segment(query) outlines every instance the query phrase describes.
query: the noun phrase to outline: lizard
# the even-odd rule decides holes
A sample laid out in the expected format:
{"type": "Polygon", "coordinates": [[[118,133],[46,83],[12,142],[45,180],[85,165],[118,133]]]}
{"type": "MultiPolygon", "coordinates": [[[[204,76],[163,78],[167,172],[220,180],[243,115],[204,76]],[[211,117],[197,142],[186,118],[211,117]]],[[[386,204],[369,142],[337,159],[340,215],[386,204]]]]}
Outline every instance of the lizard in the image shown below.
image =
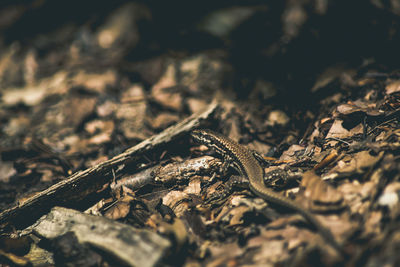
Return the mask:
{"type": "Polygon", "coordinates": [[[332,235],[331,231],[322,225],[311,212],[305,209],[297,203],[266,187],[264,183],[264,170],[256,157],[250,149],[220,134],[209,130],[204,130],[199,129],[191,131],[191,136],[196,143],[202,144],[213,150],[223,158],[224,164],[231,165],[249,180],[249,187],[252,192],[266,201],[282,206],[298,213],[304,217],[340,255],[346,258],[347,255],[343,248],[332,235]]]}

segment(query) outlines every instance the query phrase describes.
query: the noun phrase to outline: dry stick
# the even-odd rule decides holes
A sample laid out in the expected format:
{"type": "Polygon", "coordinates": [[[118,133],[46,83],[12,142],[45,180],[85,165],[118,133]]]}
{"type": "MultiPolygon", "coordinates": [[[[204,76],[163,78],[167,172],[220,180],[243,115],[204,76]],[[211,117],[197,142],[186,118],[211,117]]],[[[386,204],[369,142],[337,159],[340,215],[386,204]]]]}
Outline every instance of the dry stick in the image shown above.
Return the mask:
{"type": "Polygon", "coordinates": [[[207,173],[209,174],[217,172],[220,168],[222,164],[221,160],[217,158],[208,156],[199,157],[190,159],[180,162],[172,162],[162,166],[157,165],[146,169],[132,175],[127,175],[121,178],[116,182],[110,185],[111,190],[117,190],[122,187],[126,187],[132,190],[135,190],[155,181],[164,184],[171,184],[176,183],[179,181],[186,180],[195,175],[202,173],[207,173]]]}
{"type": "Polygon", "coordinates": [[[0,232],[4,231],[4,227],[10,225],[19,228],[25,227],[33,223],[41,216],[47,213],[53,206],[74,206],[77,202],[82,200],[90,194],[94,193],[102,188],[104,184],[112,181],[113,177],[112,170],[121,171],[128,163],[133,164],[143,153],[151,151],[174,140],[195,128],[202,126],[208,120],[213,119],[219,109],[217,103],[213,102],[202,112],[195,114],[180,122],[166,129],[162,132],[147,139],[135,146],[128,149],[124,152],[111,159],[82,171],[73,174],[66,179],[40,192],[15,206],[0,213],[0,232]]]}

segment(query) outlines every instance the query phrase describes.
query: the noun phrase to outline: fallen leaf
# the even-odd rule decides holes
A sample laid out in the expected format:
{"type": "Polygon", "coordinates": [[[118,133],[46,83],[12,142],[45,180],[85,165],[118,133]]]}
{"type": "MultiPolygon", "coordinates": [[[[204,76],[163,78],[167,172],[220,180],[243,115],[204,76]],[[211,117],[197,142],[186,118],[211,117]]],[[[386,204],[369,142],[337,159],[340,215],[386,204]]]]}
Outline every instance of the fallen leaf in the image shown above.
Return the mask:
{"type": "Polygon", "coordinates": [[[129,213],[130,209],[130,203],[125,201],[118,201],[118,202],[105,212],[104,216],[110,219],[112,219],[116,220],[121,218],[125,218],[129,213]]]}
{"type": "Polygon", "coordinates": [[[381,159],[384,154],[383,150],[376,156],[371,155],[368,151],[362,151],[352,155],[348,155],[348,157],[346,157],[338,162],[336,166],[330,171],[332,172],[345,173],[349,174],[356,173],[363,173],[365,169],[372,167],[381,159]]]}
{"type": "Polygon", "coordinates": [[[343,208],[343,196],[340,191],[336,190],[336,189],[325,182],[313,171],[309,171],[304,173],[300,187],[305,189],[304,196],[311,201],[310,204],[311,204],[310,209],[316,211],[331,211],[343,208]]]}
{"type": "Polygon", "coordinates": [[[337,119],[335,119],[335,120],[326,136],[327,140],[329,138],[338,138],[342,139],[351,137],[356,134],[362,134],[363,132],[363,127],[361,123],[349,130],[345,129],[342,124],[343,124],[343,120],[337,119]]]}
{"type": "Polygon", "coordinates": [[[157,129],[164,129],[179,121],[180,117],[177,115],[169,113],[160,113],[154,118],[149,119],[149,123],[151,124],[152,128],[157,129]]]}
{"type": "Polygon", "coordinates": [[[395,80],[397,81],[393,81],[386,85],[385,90],[387,95],[388,94],[392,94],[396,92],[399,92],[400,90],[400,80],[395,80]]]}
{"type": "Polygon", "coordinates": [[[182,96],[179,92],[175,92],[171,89],[178,84],[175,78],[176,74],[176,69],[173,63],[167,66],[166,70],[163,75],[157,83],[153,85],[151,90],[151,94],[155,101],[168,108],[178,111],[182,110],[183,106],[183,100],[182,96]]]}
{"type": "Polygon", "coordinates": [[[291,145],[287,150],[283,152],[279,160],[282,161],[291,161],[296,160],[296,153],[300,152],[298,151],[303,151],[305,148],[302,146],[294,144],[295,145],[291,145]]]}

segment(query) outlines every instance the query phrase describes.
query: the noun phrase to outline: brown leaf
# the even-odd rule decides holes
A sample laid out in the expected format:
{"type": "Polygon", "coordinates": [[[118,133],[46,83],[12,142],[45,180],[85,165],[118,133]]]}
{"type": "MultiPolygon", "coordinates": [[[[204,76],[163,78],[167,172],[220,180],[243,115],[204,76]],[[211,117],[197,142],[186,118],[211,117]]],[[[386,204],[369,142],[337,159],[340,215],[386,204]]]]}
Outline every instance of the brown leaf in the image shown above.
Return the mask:
{"type": "Polygon", "coordinates": [[[314,210],[320,211],[335,210],[339,208],[342,208],[343,196],[340,192],[325,182],[313,171],[309,171],[304,173],[300,187],[305,188],[304,195],[311,200],[311,209],[314,210]]]}
{"type": "Polygon", "coordinates": [[[304,150],[305,148],[302,146],[294,144],[295,145],[291,145],[287,150],[283,152],[279,160],[282,161],[292,161],[297,159],[296,154],[296,152],[304,150]]]}
{"type": "Polygon", "coordinates": [[[151,90],[151,94],[155,101],[166,107],[170,108],[174,110],[178,111],[182,110],[183,106],[183,100],[182,95],[178,92],[174,92],[173,87],[177,85],[177,82],[175,78],[176,74],[176,70],[175,65],[171,64],[167,67],[165,72],[158,82],[154,84],[151,90]]]}
{"type": "Polygon", "coordinates": [[[340,161],[338,163],[336,167],[331,170],[332,172],[347,173],[363,173],[365,168],[369,168],[373,166],[381,159],[385,152],[381,151],[377,156],[373,156],[367,151],[362,151],[353,155],[349,155],[340,161]]]}
{"type": "Polygon", "coordinates": [[[114,205],[111,208],[105,212],[104,216],[110,219],[114,219],[114,220],[122,218],[124,218],[129,214],[130,208],[130,203],[128,202],[123,201],[119,201],[114,205]]]}
{"type": "Polygon", "coordinates": [[[245,213],[249,211],[249,208],[245,206],[240,206],[236,207],[231,210],[230,210],[229,214],[232,216],[229,223],[230,226],[242,225],[244,221],[243,222],[243,217],[245,213]]]}
{"type": "Polygon", "coordinates": [[[177,115],[176,115],[169,113],[160,113],[162,114],[158,114],[155,118],[150,119],[149,122],[154,129],[164,129],[179,121],[180,117],[177,115]]]}
{"type": "Polygon", "coordinates": [[[386,94],[392,94],[396,92],[399,92],[400,90],[400,80],[395,80],[397,81],[393,81],[387,85],[386,86],[385,88],[386,94]]]}
{"type": "Polygon", "coordinates": [[[88,140],[89,144],[101,144],[112,141],[111,140],[111,136],[114,130],[114,122],[110,120],[108,121],[95,120],[85,124],[85,130],[91,134],[95,134],[88,140]]]}
{"type": "Polygon", "coordinates": [[[112,70],[109,70],[102,73],[89,73],[85,71],[81,71],[76,74],[71,80],[72,86],[82,86],[91,91],[99,93],[103,93],[107,88],[116,86],[118,76],[116,72],[112,70]]]}
{"type": "Polygon", "coordinates": [[[191,198],[188,195],[188,194],[181,191],[173,190],[164,196],[163,199],[162,203],[167,206],[168,206],[173,210],[177,217],[179,217],[183,216],[184,212],[188,210],[189,206],[187,205],[191,198]]]}
{"type": "Polygon", "coordinates": [[[148,103],[145,101],[143,101],[144,94],[143,87],[139,86],[131,86],[127,91],[122,94],[121,99],[122,103],[119,105],[117,105],[116,113],[116,117],[122,121],[119,126],[124,134],[124,136],[130,139],[137,139],[142,140],[148,137],[145,130],[146,114],[147,107],[148,103]]]}
{"type": "Polygon", "coordinates": [[[187,104],[189,109],[191,113],[195,113],[205,109],[206,105],[207,107],[207,102],[205,100],[197,98],[187,98],[187,104]]]}
{"type": "Polygon", "coordinates": [[[46,96],[54,94],[61,94],[66,92],[71,87],[67,83],[67,77],[68,73],[64,71],[60,71],[52,76],[51,77],[42,79],[38,82],[36,84],[25,87],[17,88],[10,88],[2,93],[2,100],[4,104],[9,105],[14,105],[21,102],[29,106],[38,105],[46,96]]]}
{"type": "Polygon", "coordinates": [[[374,116],[378,116],[384,114],[384,112],[378,109],[377,104],[374,102],[366,102],[360,99],[355,101],[351,101],[347,103],[339,105],[336,109],[337,112],[342,115],[348,115],[357,112],[362,112],[368,114],[366,115],[374,116]]]}
{"type": "Polygon", "coordinates": [[[89,114],[93,113],[97,99],[93,97],[86,97],[79,96],[75,97],[72,97],[63,101],[59,103],[53,114],[51,110],[47,113],[46,119],[47,119],[53,122],[57,125],[68,125],[68,127],[75,127],[79,125],[89,114]]]}
{"type": "Polygon", "coordinates": [[[271,150],[271,146],[257,140],[255,140],[253,141],[247,145],[251,150],[254,150],[258,152],[262,155],[263,154],[265,154],[271,150]]]}
{"type": "Polygon", "coordinates": [[[326,138],[338,138],[342,139],[350,137],[356,134],[364,133],[363,132],[363,128],[362,124],[359,124],[353,128],[349,130],[346,129],[342,126],[343,122],[342,120],[338,119],[336,119],[330,129],[327,135],[326,134],[326,138]]]}

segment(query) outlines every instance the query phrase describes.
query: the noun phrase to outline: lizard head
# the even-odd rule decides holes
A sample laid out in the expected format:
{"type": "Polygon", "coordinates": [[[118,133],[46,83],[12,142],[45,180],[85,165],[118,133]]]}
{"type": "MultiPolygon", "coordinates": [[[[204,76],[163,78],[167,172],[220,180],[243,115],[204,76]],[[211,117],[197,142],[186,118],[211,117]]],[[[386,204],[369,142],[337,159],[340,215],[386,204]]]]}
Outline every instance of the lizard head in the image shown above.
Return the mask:
{"type": "Polygon", "coordinates": [[[198,129],[197,130],[193,130],[191,133],[191,136],[196,143],[203,144],[207,146],[208,145],[212,144],[213,140],[213,139],[208,130],[204,130],[198,129]]]}

